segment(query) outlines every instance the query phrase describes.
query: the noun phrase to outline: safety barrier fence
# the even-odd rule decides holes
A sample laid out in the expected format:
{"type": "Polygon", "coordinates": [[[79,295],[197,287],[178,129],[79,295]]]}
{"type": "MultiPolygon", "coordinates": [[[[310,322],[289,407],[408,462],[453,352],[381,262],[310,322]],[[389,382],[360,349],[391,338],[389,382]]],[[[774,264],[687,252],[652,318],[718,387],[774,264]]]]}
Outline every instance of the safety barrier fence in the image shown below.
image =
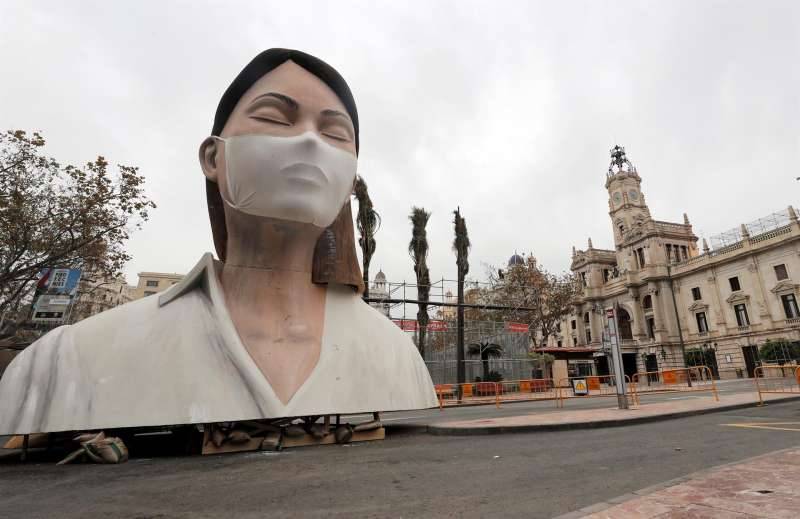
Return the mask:
{"type": "MultiPolygon", "coordinates": [[[[602,376],[593,376],[571,377],[559,379],[557,386],[557,407],[563,407],[565,398],[579,398],[602,397],[616,396],[616,379],[614,375],[604,375],[602,376]]],[[[630,377],[624,375],[625,382],[627,383],[627,392],[636,403],[637,397],[633,388],[630,377]]]]}
{"type": "Polygon", "coordinates": [[[435,388],[440,407],[486,403],[494,403],[498,408],[502,402],[537,400],[557,399],[557,392],[552,379],[525,379],[523,380],[492,382],[476,382],[461,384],[437,384],[435,388]]]}
{"type": "Polygon", "coordinates": [[[719,401],[717,387],[711,370],[706,366],[694,366],[685,368],[678,368],[647,372],[638,372],[631,377],[631,385],[638,401],[640,395],[649,393],[672,392],[697,392],[708,391],[712,393],[716,401],[719,401]]]}
{"type": "Polygon", "coordinates": [[[759,404],[763,405],[764,401],[762,395],[766,393],[792,394],[800,394],[800,366],[790,365],[763,365],[755,368],[754,379],[759,398],[759,404]]]}

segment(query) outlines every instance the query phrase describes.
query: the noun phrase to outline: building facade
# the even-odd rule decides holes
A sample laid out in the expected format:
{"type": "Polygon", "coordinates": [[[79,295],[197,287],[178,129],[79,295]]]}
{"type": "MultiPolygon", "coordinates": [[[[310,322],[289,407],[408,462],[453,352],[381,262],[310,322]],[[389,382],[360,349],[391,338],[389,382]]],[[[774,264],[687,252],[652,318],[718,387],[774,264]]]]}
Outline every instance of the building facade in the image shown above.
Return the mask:
{"type": "Polygon", "coordinates": [[[752,376],[760,362],[758,349],[768,340],[800,341],[800,314],[797,301],[800,284],[800,223],[792,207],[712,239],[713,249],[703,240],[701,249],[686,213],[682,223],[654,220],[641,190],[641,178],[622,147],[614,146],[606,182],[615,249],[595,249],[590,238],[586,250],[573,249],[571,268],[583,289],[574,303],[574,312],[561,323],[561,332],[536,349],[553,353],[566,364],[570,374],[609,374],[607,351],[603,343],[606,310],[616,307],[625,374],[683,366],[687,356],[690,364],[706,364],[721,378],[752,376]]]}
{"type": "MultiPolygon", "coordinates": [[[[384,299],[389,297],[389,291],[385,274],[379,269],[370,288],[370,297],[384,299]]],[[[377,309],[387,317],[390,317],[390,313],[391,305],[386,302],[372,302],[368,304],[377,309]]]]}
{"type": "Polygon", "coordinates": [[[127,284],[123,277],[112,279],[91,279],[81,282],[68,321],[74,323],[97,314],[132,301],[135,288],[127,284]]]}
{"type": "Polygon", "coordinates": [[[138,283],[133,293],[133,299],[138,299],[158,293],[166,289],[180,281],[184,277],[182,274],[170,273],[148,272],[142,272],[138,274],[138,283]]]}

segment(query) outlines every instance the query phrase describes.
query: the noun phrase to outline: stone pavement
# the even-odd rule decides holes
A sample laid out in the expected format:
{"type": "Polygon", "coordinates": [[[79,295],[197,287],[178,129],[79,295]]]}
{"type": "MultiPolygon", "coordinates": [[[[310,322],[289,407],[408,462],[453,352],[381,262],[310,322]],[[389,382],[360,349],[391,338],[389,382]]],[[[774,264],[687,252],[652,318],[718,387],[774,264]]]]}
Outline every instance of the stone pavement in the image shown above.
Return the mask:
{"type": "Polygon", "coordinates": [[[651,487],[559,517],[558,519],[585,519],[719,518],[744,519],[749,518],[794,519],[800,516],[800,449],[793,448],[760,456],[743,461],[707,470],[651,487]]]}
{"type": "MultiPolygon", "coordinates": [[[[758,405],[758,395],[754,392],[725,395],[717,402],[710,393],[686,398],[687,393],[676,393],[675,401],[642,404],[623,411],[616,408],[616,398],[607,398],[610,407],[602,409],[570,410],[548,413],[531,413],[522,415],[472,420],[440,422],[428,426],[427,431],[432,434],[443,435],[471,435],[597,428],[629,425],[749,407],[758,405]]],[[[765,403],[790,400],[800,398],[800,393],[790,394],[764,394],[765,403]]]]}

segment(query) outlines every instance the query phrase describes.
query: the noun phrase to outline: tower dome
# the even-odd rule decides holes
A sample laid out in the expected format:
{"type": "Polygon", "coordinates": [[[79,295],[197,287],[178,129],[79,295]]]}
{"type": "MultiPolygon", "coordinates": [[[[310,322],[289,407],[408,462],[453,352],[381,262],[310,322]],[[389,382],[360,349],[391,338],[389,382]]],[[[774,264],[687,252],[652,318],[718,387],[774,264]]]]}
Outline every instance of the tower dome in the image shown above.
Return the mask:
{"type": "Polygon", "coordinates": [[[519,255],[515,252],[508,261],[508,267],[512,267],[518,265],[524,265],[525,262],[523,257],[519,255]]]}
{"type": "Polygon", "coordinates": [[[374,279],[375,283],[385,283],[386,281],[386,277],[382,270],[379,270],[374,279]]]}

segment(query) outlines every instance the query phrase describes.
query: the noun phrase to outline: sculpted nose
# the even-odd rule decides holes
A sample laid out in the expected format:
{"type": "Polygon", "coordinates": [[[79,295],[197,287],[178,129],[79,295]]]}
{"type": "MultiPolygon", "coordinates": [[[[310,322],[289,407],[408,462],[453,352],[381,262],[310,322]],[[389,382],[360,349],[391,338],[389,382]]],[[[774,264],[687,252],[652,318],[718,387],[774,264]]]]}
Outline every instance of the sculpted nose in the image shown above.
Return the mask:
{"type": "Polygon", "coordinates": [[[318,135],[313,131],[309,130],[300,135],[299,145],[302,150],[307,152],[311,152],[317,149],[320,143],[320,139],[318,135]]]}

